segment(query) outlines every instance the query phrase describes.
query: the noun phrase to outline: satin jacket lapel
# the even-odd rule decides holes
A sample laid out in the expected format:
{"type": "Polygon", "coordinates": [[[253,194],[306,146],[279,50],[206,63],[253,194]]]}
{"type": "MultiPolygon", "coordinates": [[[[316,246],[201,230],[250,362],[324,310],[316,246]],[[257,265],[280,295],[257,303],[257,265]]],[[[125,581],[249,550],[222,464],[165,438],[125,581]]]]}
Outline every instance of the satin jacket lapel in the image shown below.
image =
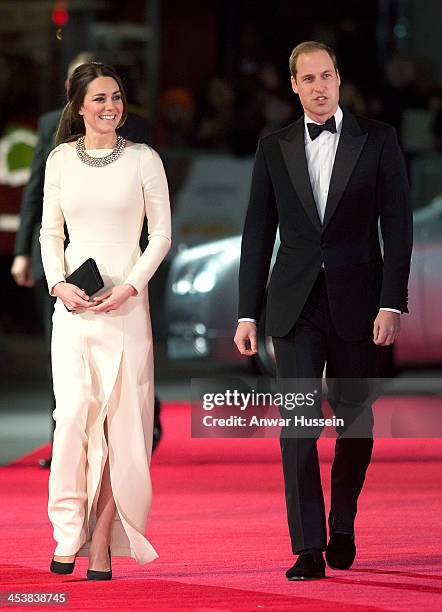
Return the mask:
{"type": "Polygon", "coordinates": [[[347,111],[344,111],[342,129],[336,153],[329,189],[322,228],[323,232],[331,219],[341,199],[356,164],[369,134],[363,133],[354,116],[347,111]]]}
{"type": "Polygon", "coordinates": [[[309,218],[318,231],[321,231],[321,222],[318,213],[311,186],[305,151],[304,134],[304,117],[301,117],[294,125],[286,137],[279,140],[284,160],[292,183],[305,210],[309,218]]]}

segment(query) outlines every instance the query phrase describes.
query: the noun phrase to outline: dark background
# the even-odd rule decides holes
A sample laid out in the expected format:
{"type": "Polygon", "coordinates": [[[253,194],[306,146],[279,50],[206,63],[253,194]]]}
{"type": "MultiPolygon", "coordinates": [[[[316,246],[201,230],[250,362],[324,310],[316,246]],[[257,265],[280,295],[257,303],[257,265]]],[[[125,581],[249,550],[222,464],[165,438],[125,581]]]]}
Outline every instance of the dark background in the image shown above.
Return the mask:
{"type": "MultiPolygon", "coordinates": [[[[64,83],[68,63],[79,51],[90,50],[116,67],[124,77],[132,109],[150,121],[150,141],[168,163],[173,206],[187,162],[196,151],[223,151],[235,156],[252,156],[259,136],[295,119],[301,108],[290,88],[288,58],[294,46],[303,40],[314,39],[329,43],[336,49],[342,80],[341,97],[344,103],[357,113],[387,121],[397,127],[410,171],[416,158],[441,151],[442,65],[442,5],[440,0],[319,0],[312,2],[288,0],[255,1],[243,0],[136,0],[126,3],[110,0],[41,1],[37,0],[0,1],[0,139],[16,124],[34,129],[40,114],[65,104],[64,83]],[[408,146],[404,117],[411,110],[420,110],[432,119],[421,144],[408,146]],[[169,163],[178,156],[180,163],[169,163]]],[[[15,232],[4,220],[17,221],[23,187],[0,183],[0,353],[3,369],[10,359],[10,339],[39,334],[41,330],[33,305],[31,291],[16,287],[10,275],[15,232]]],[[[161,292],[168,266],[164,265],[158,279],[156,329],[161,337],[161,292]]],[[[430,194],[423,199],[414,187],[413,207],[427,205],[430,194]]]]}

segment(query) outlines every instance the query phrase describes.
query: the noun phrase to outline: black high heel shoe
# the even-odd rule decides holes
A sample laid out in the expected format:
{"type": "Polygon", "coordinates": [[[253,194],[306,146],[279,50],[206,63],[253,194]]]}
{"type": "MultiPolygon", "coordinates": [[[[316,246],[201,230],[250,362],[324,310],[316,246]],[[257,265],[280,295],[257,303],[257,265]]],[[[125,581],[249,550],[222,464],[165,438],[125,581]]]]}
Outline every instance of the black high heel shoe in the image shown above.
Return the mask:
{"type": "Polygon", "coordinates": [[[92,570],[88,569],[87,572],[87,579],[90,580],[111,580],[112,578],[111,552],[109,546],[108,550],[110,565],[110,570],[106,571],[92,570]]]}
{"type": "Polygon", "coordinates": [[[75,561],[71,562],[62,562],[56,561],[52,558],[50,566],[50,571],[54,573],[66,575],[66,574],[70,574],[74,571],[75,561]]]}

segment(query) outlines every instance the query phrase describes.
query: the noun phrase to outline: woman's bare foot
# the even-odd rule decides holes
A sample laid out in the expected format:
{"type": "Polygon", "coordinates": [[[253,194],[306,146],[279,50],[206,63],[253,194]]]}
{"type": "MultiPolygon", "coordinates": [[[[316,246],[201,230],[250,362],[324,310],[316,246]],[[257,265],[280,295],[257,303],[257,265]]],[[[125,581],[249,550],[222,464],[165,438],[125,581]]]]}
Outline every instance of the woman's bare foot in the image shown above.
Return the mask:
{"type": "Polygon", "coordinates": [[[76,555],[66,556],[62,556],[54,555],[53,557],[54,561],[65,563],[70,563],[74,561],[76,557],[76,555]]]}

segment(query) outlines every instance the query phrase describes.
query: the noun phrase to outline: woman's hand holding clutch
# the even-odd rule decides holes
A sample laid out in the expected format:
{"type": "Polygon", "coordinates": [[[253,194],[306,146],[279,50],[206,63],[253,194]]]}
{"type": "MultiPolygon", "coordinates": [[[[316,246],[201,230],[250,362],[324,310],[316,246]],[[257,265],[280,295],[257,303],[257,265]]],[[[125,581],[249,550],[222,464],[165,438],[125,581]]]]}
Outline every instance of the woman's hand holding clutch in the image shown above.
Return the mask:
{"type": "Polygon", "coordinates": [[[81,289],[71,283],[63,282],[58,282],[53,289],[53,295],[57,297],[61,300],[69,311],[83,312],[88,309],[93,305],[93,302],[89,302],[89,296],[81,289]]]}
{"type": "Polygon", "coordinates": [[[102,313],[106,313],[118,309],[128,298],[137,294],[137,290],[130,284],[116,285],[108,291],[97,297],[92,298],[91,303],[94,305],[88,309],[89,312],[102,313]]]}

